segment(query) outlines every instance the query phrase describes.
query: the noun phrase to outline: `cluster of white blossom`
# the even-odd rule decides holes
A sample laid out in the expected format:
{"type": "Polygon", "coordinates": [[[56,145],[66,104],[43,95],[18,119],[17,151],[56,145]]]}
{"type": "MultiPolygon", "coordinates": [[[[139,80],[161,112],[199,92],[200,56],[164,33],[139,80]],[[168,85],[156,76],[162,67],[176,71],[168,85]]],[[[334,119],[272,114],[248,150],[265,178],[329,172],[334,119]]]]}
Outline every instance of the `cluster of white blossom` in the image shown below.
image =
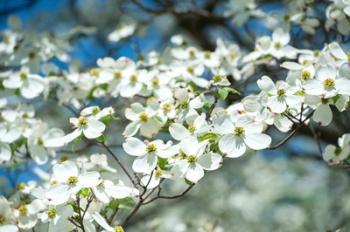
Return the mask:
{"type": "MultiPolygon", "coordinates": [[[[122,204],[126,199],[139,195],[139,190],[126,186],[119,178],[116,170],[108,165],[107,156],[103,154],[92,154],[89,158],[84,156],[71,160],[67,160],[68,157],[62,156],[60,160],[55,160],[52,164],[53,174],[45,177],[46,183],[39,186],[34,182],[24,183],[20,183],[17,187],[18,191],[8,200],[2,197],[1,200],[0,213],[1,231],[18,231],[17,227],[21,230],[50,231],[69,231],[74,229],[76,224],[74,220],[82,220],[81,222],[87,229],[87,231],[96,231],[95,227],[100,226],[107,231],[114,231],[108,224],[104,218],[113,217],[113,212],[118,204],[122,204]]],[[[115,231],[123,231],[120,226],[116,226],[115,231]]]]}
{"type": "Polygon", "coordinates": [[[332,0],[332,4],[330,4],[327,8],[326,12],[327,20],[325,26],[328,29],[335,25],[338,31],[347,36],[350,32],[350,1],[348,0],[332,0]]]}

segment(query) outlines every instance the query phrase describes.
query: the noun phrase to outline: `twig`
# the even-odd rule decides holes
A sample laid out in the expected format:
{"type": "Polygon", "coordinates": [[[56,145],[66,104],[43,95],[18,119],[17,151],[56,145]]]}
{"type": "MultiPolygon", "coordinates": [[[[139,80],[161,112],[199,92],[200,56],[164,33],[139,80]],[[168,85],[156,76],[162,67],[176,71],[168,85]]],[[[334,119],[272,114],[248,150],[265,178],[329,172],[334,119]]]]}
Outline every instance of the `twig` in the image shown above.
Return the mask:
{"type": "Polygon", "coordinates": [[[121,161],[119,159],[114,153],[106,144],[102,142],[98,142],[98,144],[102,145],[108,152],[118,164],[130,180],[136,189],[139,184],[136,182],[135,181],[132,176],[128,171],[121,161]]]}

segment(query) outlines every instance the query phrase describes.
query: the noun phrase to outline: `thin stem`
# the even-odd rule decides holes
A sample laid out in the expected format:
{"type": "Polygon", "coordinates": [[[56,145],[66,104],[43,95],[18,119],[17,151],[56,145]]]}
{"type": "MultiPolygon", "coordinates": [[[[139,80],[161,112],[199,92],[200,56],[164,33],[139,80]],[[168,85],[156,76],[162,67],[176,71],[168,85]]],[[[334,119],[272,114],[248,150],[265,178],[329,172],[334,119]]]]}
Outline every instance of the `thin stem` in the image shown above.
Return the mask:
{"type": "Polygon", "coordinates": [[[307,121],[313,114],[313,112],[311,112],[308,116],[295,127],[286,137],[276,144],[274,145],[272,145],[268,148],[272,150],[274,149],[277,149],[278,148],[287,142],[304,124],[306,120],[307,121]]]}
{"type": "MultiPolygon", "coordinates": [[[[192,189],[195,184],[191,184],[190,186],[181,193],[176,195],[167,196],[161,195],[158,194],[157,196],[153,198],[148,201],[145,201],[143,204],[145,205],[150,203],[156,200],[157,199],[175,199],[179,198],[183,196],[189,191],[192,189]]],[[[160,194],[160,191],[159,192],[160,194]]]]}
{"type": "Polygon", "coordinates": [[[139,185],[134,179],[123,164],[110,148],[104,143],[102,142],[97,142],[100,144],[104,147],[113,158],[116,161],[123,171],[127,176],[130,180],[134,186],[135,188],[139,185]]]}

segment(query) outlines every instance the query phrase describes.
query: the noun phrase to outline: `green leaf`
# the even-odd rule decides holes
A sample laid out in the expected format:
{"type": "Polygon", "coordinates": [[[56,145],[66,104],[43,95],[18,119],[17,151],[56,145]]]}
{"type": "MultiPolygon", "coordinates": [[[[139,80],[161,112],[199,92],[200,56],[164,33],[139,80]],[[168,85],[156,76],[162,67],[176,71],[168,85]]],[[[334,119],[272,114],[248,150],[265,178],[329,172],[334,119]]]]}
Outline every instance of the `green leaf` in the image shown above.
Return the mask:
{"type": "Polygon", "coordinates": [[[164,170],[166,167],[168,163],[167,159],[162,158],[158,157],[158,166],[162,169],[164,170]]]}
{"type": "Polygon", "coordinates": [[[85,198],[89,196],[91,191],[90,188],[82,188],[79,192],[78,194],[85,198]]]}
{"type": "Polygon", "coordinates": [[[226,87],[219,89],[218,92],[219,95],[222,100],[225,100],[230,93],[235,94],[241,95],[239,94],[241,93],[237,90],[233,88],[229,87],[226,87]]]}
{"type": "Polygon", "coordinates": [[[206,133],[202,135],[200,135],[198,139],[200,140],[198,141],[210,140],[208,139],[213,139],[217,138],[217,134],[216,134],[212,132],[207,132],[209,133],[206,133]]]}

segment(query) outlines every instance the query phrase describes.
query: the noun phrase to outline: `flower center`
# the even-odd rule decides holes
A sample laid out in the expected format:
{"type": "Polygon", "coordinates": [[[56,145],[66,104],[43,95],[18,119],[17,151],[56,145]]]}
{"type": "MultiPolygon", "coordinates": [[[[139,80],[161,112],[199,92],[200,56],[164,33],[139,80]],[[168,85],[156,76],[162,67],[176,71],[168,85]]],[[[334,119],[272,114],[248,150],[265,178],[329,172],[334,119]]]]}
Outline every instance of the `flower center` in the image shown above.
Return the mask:
{"type": "Polygon", "coordinates": [[[124,230],[122,226],[116,226],[114,232],[124,232],[124,230]]]}
{"type": "Polygon", "coordinates": [[[139,114],[139,117],[140,121],[145,122],[149,121],[148,120],[148,116],[146,112],[143,112],[139,114]]]}
{"type": "Polygon", "coordinates": [[[51,219],[55,218],[57,214],[57,210],[54,208],[50,208],[49,210],[48,208],[47,214],[50,219],[51,219]]]}
{"type": "Polygon", "coordinates": [[[75,186],[77,184],[78,180],[79,179],[75,176],[70,176],[67,181],[68,185],[73,186],[75,186]]]}
{"type": "Polygon", "coordinates": [[[313,52],[313,55],[316,57],[320,56],[320,52],[321,51],[317,50],[313,52]]]}
{"type": "Polygon", "coordinates": [[[323,82],[324,88],[329,89],[334,87],[335,86],[335,82],[334,79],[329,77],[330,78],[325,79],[323,82]]]}
{"type": "Polygon", "coordinates": [[[146,149],[148,153],[153,153],[157,151],[157,146],[155,144],[151,143],[147,145],[146,149]]]}
{"type": "Polygon", "coordinates": [[[78,122],[79,126],[83,127],[87,125],[88,123],[88,119],[86,117],[82,116],[80,116],[78,120],[78,122]]]}
{"type": "Polygon", "coordinates": [[[218,82],[222,81],[222,77],[220,75],[217,75],[213,76],[213,81],[217,83],[218,82]]]}
{"type": "Polygon", "coordinates": [[[0,225],[6,224],[5,223],[6,219],[5,216],[1,215],[0,216],[0,225]]]}
{"type": "Polygon", "coordinates": [[[21,216],[26,216],[28,212],[28,210],[26,206],[27,205],[21,205],[18,209],[19,212],[21,216]]]}
{"type": "Polygon", "coordinates": [[[91,73],[89,74],[93,77],[98,77],[100,74],[100,70],[97,68],[92,68],[89,73],[91,73]]]}
{"type": "Polygon", "coordinates": [[[121,78],[121,74],[122,76],[121,71],[118,70],[114,72],[114,77],[116,80],[120,80],[121,78]]]}
{"type": "Polygon", "coordinates": [[[157,177],[161,177],[163,173],[163,171],[159,169],[155,171],[155,176],[157,177]]]}
{"type": "Polygon", "coordinates": [[[98,107],[94,107],[92,111],[92,114],[95,115],[99,113],[100,112],[100,108],[98,107]]]}
{"type": "Polygon", "coordinates": [[[211,52],[209,51],[205,51],[204,54],[205,59],[210,59],[211,57],[211,52]]]}
{"type": "Polygon", "coordinates": [[[189,49],[189,54],[191,58],[194,58],[196,54],[195,50],[191,49],[190,51],[189,49]]]}
{"type": "Polygon", "coordinates": [[[242,127],[237,127],[234,129],[234,133],[236,136],[240,136],[244,135],[245,131],[246,130],[242,127]]]}
{"type": "Polygon", "coordinates": [[[307,80],[311,78],[311,73],[307,70],[303,70],[301,74],[301,78],[304,80],[307,80]]]}
{"type": "Polygon", "coordinates": [[[26,81],[28,79],[28,75],[26,73],[22,72],[20,74],[20,78],[22,81],[26,81]]]}
{"type": "Polygon", "coordinates": [[[159,86],[159,81],[158,77],[153,77],[151,81],[153,86],[159,86]]]}
{"type": "Polygon", "coordinates": [[[194,155],[190,155],[187,157],[187,161],[191,164],[195,163],[197,161],[197,157],[194,155]]]}
{"type": "Polygon", "coordinates": [[[275,50],[276,49],[280,49],[282,46],[283,45],[279,42],[275,42],[274,45],[275,50]]]}
{"type": "Polygon", "coordinates": [[[165,103],[162,108],[165,113],[170,111],[171,110],[171,106],[170,103],[165,103]]]}
{"type": "Polygon", "coordinates": [[[284,96],[286,92],[285,89],[278,89],[277,91],[277,95],[280,97],[284,96]]]}
{"type": "Polygon", "coordinates": [[[188,126],[188,130],[190,133],[194,133],[196,131],[196,127],[194,125],[190,125],[188,126]]]}
{"type": "Polygon", "coordinates": [[[193,74],[194,72],[194,68],[190,66],[188,67],[187,68],[188,73],[193,74]]]}
{"type": "Polygon", "coordinates": [[[24,190],[25,186],[25,183],[21,182],[22,183],[17,184],[16,188],[18,189],[16,190],[24,190]]]}
{"type": "Polygon", "coordinates": [[[136,74],[132,74],[134,75],[131,75],[130,80],[132,83],[136,83],[138,80],[138,76],[136,74]]]}
{"type": "Polygon", "coordinates": [[[37,145],[42,146],[44,143],[42,138],[37,138],[37,145]]]}

